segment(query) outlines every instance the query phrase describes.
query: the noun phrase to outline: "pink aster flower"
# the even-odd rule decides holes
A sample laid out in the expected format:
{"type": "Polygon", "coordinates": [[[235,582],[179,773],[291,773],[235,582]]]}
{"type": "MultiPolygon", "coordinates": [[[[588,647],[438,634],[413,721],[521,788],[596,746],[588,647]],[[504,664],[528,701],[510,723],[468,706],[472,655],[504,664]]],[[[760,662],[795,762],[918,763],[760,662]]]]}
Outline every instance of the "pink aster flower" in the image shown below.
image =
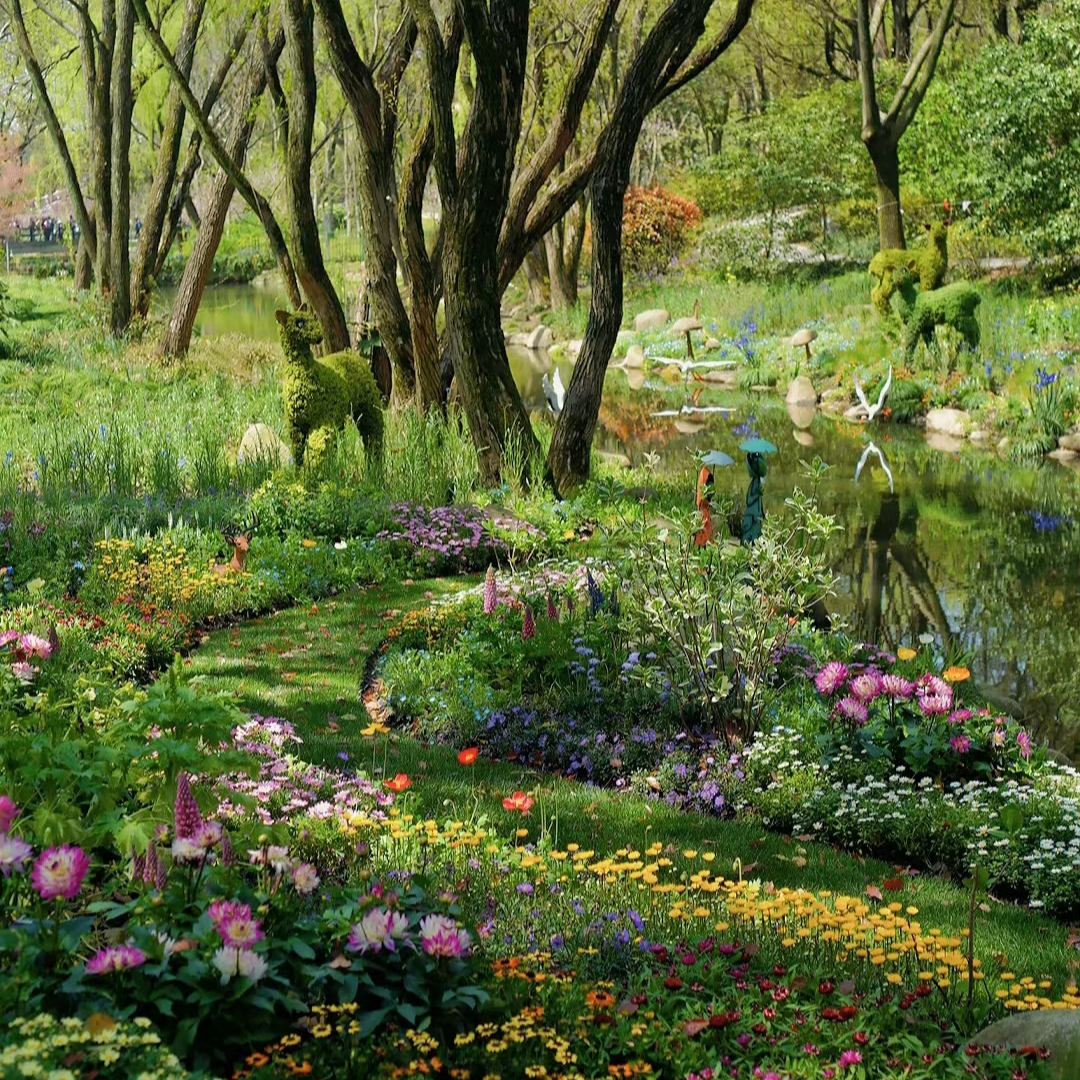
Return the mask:
{"type": "Polygon", "coordinates": [[[369,911],[359,923],[353,925],[349,934],[347,947],[349,951],[364,953],[369,951],[377,953],[385,949],[389,951],[396,951],[396,943],[406,938],[409,926],[407,916],[381,908],[369,911]]]}
{"type": "Polygon", "coordinates": [[[91,862],[84,851],[76,846],[63,845],[47,849],[39,855],[32,869],[31,882],[43,900],[59,898],[73,899],[79,892],[91,862]]]}
{"type": "Polygon", "coordinates": [[[0,871],[6,879],[14,872],[21,873],[32,855],[32,846],[20,838],[6,833],[0,833],[0,871]]]}
{"type": "Polygon", "coordinates": [[[5,794],[0,796],[0,834],[7,834],[10,830],[11,825],[15,818],[19,812],[18,808],[11,798],[5,794]]]}
{"type": "Polygon", "coordinates": [[[144,953],[137,947],[122,945],[107,947],[98,951],[86,964],[86,974],[91,975],[103,974],[137,967],[144,963],[146,958],[144,953]]]}
{"type": "Polygon", "coordinates": [[[53,648],[47,639],[33,634],[23,634],[19,639],[18,648],[27,657],[36,656],[42,659],[48,659],[53,648]]]}
{"type": "Polygon", "coordinates": [[[865,724],[868,719],[868,712],[867,707],[863,702],[852,696],[846,696],[838,701],[836,707],[836,714],[844,720],[857,725],[865,724]]]}
{"type": "Polygon", "coordinates": [[[27,684],[32,682],[36,674],[36,670],[31,663],[23,661],[16,661],[11,666],[13,676],[20,682],[27,684]]]}
{"type": "Polygon", "coordinates": [[[819,671],[815,679],[815,686],[818,692],[826,696],[830,696],[840,690],[844,684],[849,674],[848,668],[844,664],[837,662],[830,662],[819,671]]]}
{"type": "Polygon", "coordinates": [[[261,928],[259,920],[252,917],[250,913],[237,913],[215,925],[216,929],[226,947],[237,949],[250,949],[254,944],[265,936],[261,928]]]}
{"type": "Polygon", "coordinates": [[[250,918],[252,913],[249,905],[233,900],[216,899],[207,907],[207,912],[216,929],[224,922],[236,917],[241,916],[250,918]]]}
{"type": "Polygon", "coordinates": [[[421,947],[426,954],[438,957],[460,957],[468,954],[471,944],[470,936],[466,930],[460,927],[453,919],[443,915],[431,914],[422,919],[420,923],[421,947]]]}
{"type": "Polygon", "coordinates": [[[948,682],[936,675],[928,673],[920,677],[917,683],[919,695],[948,696],[951,700],[952,694],[952,688],[948,682]]]}
{"type": "Polygon", "coordinates": [[[960,754],[965,754],[971,749],[971,741],[969,737],[962,735],[951,737],[950,743],[954,751],[960,754]]]}
{"type": "Polygon", "coordinates": [[[862,1057],[860,1052],[856,1050],[847,1050],[842,1052],[838,1060],[838,1068],[845,1068],[856,1065],[862,1062],[862,1057]]]}
{"type": "Polygon", "coordinates": [[[20,636],[19,632],[15,630],[7,630],[0,633],[0,648],[4,648],[18,640],[20,636]]]}
{"type": "Polygon", "coordinates": [[[1022,730],[1018,732],[1016,740],[1022,757],[1026,759],[1030,758],[1033,750],[1031,738],[1026,731],[1022,730]]]}
{"type": "Polygon", "coordinates": [[[914,692],[914,684],[901,676],[894,674],[886,674],[881,677],[881,692],[892,700],[908,700],[914,692]]]}
{"type": "Polygon", "coordinates": [[[873,672],[865,672],[851,680],[849,688],[851,695],[867,706],[882,693],[881,676],[873,672]]]}
{"type": "Polygon", "coordinates": [[[948,719],[949,723],[960,724],[973,717],[973,713],[968,709],[964,708],[960,708],[955,710],[949,715],[948,719]]]}

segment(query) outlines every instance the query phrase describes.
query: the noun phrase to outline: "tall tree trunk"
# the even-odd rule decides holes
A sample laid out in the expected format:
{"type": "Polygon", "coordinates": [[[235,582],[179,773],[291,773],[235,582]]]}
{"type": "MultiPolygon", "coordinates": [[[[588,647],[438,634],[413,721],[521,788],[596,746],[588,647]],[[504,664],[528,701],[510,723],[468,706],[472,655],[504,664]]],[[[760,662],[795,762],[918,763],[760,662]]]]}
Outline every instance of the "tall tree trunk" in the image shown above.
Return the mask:
{"type": "MultiPolygon", "coordinates": [[[[219,173],[214,182],[190,256],[186,264],[159,347],[161,355],[180,358],[188,350],[196,316],[222,235],[235,189],[226,173],[219,173]]],[[[227,149],[232,159],[242,167],[254,127],[258,102],[266,87],[266,67],[253,58],[250,64],[244,88],[238,99],[227,149]]],[[[270,47],[270,55],[276,60],[284,46],[284,34],[279,31],[270,47]]]]}
{"type": "Polygon", "coordinates": [[[135,18],[132,0],[118,0],[111,95],[113,114],[112,145],[111,150],[113,222],[111,241],[111,260],[112,283],[110,308],[112,332],[119,335],[127,330],[131,315],[129,230],[130,226],[130,149],[133,100],[131,75],[135,18]]]}
{"type": "MultiPolygon", "coordinates": [[[[178,180],[177,174],[185,117],[185,111],[179,87],[171,84],[165,108],[165,116],[153,176],[131,274],[131,307],[136,316],[145,317],[149,310],[151,293],[160,245],[166,225],[171,193],[178,180]]],[[[206,0],[187,0],[176,55],[177,65],[186,77],[190,76],[195,48],[206,0]]]]}
{"type": "Polygon", "coordinates": [[[909,9],[908,0],[892,0],[893,24],[893,58],[902,63],[906,63],[910,60],[911,42],[911,20],[909,9]]]}
{"type": "Polygon", "coordinates": [[[116,31],[116,0],[102,0],[101,29],[96,32],[86,16],[84,32],[90,35],[89,49],[96,55],[93,71],[94,81],[88,92],[92,101],[91,154],[91,194],[94,200],[95,227],[97,240],[95,273],[100,291],[105,294],[112,286],[112,223],[113,219],[112,166],[113,113],[111,99],[116,31]]]}
{"type": "Polygon", "coordinates": [[[887,136],[872,139],[866,143],[874,167],[877,186],[879,233],[879,244],[881,249],[906,247],[900,193],[900,170],[898,144],[887,136]]]}
{"type": "MultiPolygon", "coordinates": [[[[599,414],[605,376],[623,314],[622,223],[624,197],[641,128],[661,88],[668,82],[669,73],[680,69],[704,31],[712,0],[674,0],[661,15],[625,74],[612,118],[602,138],[592,182],[593,267],[590,311],[583,344],[546,459],[550,475],[559,494],[569,493],[589,478],[591,446],[599,414]]],[[[740,0],[716,44],[717,56],[729,47],[748,22],[754,0],[740,0]]]]}
{"type": "Polygon", "coordinates": [[[74,285],[77,291],[88,291],[92,284],[92,268],[93,262],[90,255],[90,249],[83,234],[81,232],[76,252],[74,272],[74,285]]]}
{"type": "Polygon", "coordinates": [[[349,348],[348,326],[339,298],[325,267],[311,186],[312,154],[317,86],[314,59],[314,12],[308,0],[286,0],[282,9],[286,40],[286,52],[290,73],[287,93],[289,112],[286,153],[286,183],[295,267],[301,290],[319,321],[323,334],[323,349],[330,354],[349,348]]]}

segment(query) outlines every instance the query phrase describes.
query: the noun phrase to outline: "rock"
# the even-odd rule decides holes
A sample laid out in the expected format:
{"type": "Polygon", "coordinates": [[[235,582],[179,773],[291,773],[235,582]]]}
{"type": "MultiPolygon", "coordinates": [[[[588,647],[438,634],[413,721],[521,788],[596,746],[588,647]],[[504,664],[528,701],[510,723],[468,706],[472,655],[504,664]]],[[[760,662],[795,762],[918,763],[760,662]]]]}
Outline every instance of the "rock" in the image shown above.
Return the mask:
{"type": "Polygon", "coordinates": [[[987,432],[980,430],[975,430],[968,437],[972,443],[980,444],[989,441],[989,435],[987,432]]]}
{"type": "Polygon", "coordinates": [[[970,424],[970,417],[968,413],[962,410],[949,408],[931,409],[926,416],[926,429],[928,433],[936,433],[960,439],[964,438],[970,424]]]}
{"type": "Polygon", "coordinates": [[[703,382],[726,387],[737,387],[738,377],[736,370],[732,369],[705,369],[698,373],[703,382]]]}
{"type": "Polygon", "coordinates": [[[583,339],[573,339],[565,344],[565,349],[568,356],[575,361],[580,354],[583,344],[583,339]]]}
{"type": "Polygon", "coordinates": [[[596,451],[595,453],[598,462],[605,467],[617,469],[627,469],[631,468],[631,460],[625,455],[617,453],[604,451],[596,451]]]}
{"type": "Polygon", "coordinates": [[[1058,441],[1058,449],[1070,451],[1076,453],[1080,453],[1080,432],[1074,431],[1061,436],[1058,441]]]}
{"type": "Polygon", "coordinates": [[[942,452],[954,454],[960,451],[964,444],[963,438],[937,431],[926,430],[926,445],[932,449],[942,452]]]}
{"type": "Polygon", "coordinates": [[[850,401],[851,395],[849,391],[842,387],[832,387],[823,390],[819,396],[822,404],[842,401],[846,405],[850,401]]]}
{"type": "Polygon", "coordinates": [[[706,337],[704,344],[704,351],[709,352],[718,351],[722,346],[720,340],[714,337],[706,337]]]}
{"type": "Polygon", "coordinates": [[[675,429],[681,434],[688,435],[694,435],[699,433],[705,429],[705,424],[680,418],[676,418],[674,422],[675,429]]]}
{"type": "Polygon", "coordinates": [[[524,343],[525,347],[531,350],[536,351],[549,349],[554,342],[554,338],[552,332],[548,326],[540,325],[535,328],[526,338],[524,343]]]}
{"type": "Polygon", "coordinates": [[[633,344],[628,349],[622,365],[629,369],[643,369],[645,364],[645,354],[643,348],[637,344],[633,344]]]}
{"type": "Polygon", "coordinates": [[[814,403],[800,403],[788,401],[786,405],[789,416],[797,429],[805,430],[810,428],[817,410],[814,403]]]}
{"type": "Polygon", "coordinates": [[[272,428],[262,423],[257,423],[248,427],[243,436],[237,454],[237,463],[241,464],[262,461],[271,461],[282,466],[291,465],[293,461],[292,453],[287,445],[272,428]]]}
{"type": "Polygon", "coordinates": [[[505,337],[505,342],[507,346],[522,348],[529,348],[528,344],[531,334],[524,332],[514,332],[505,337]]]}
{"type": "Polygon", "coordinates": [[[620,330],[617,335],[616,342],[616,347],[632,345],[635,339],[635,332],[628,330],[620,330]]]}
{"type": "Polygon", "coordinates": [[[842,414],[843,419],[853,423],[865,419],[865,409],[860,405],[856,405],[848,408],[842,414]]]}
{"type": "Polygon", "coordinates": [[[999,453],[1005,453],[1008,449],[1010,444],[1009,439],[1006,435],[997,444],[996,448],[999,453]]]}
{"type": "Polygon", "coordinates": [[[1051,1051],[1051,1058],[1045,1063],[1048,1074],[1060,1080],[1074,1080],[1080,1069],[1080,1011],[1068,1010],[1041,1009],[1030,1012],[1016,1013],[985,1028],[970,1041],[976,1045],[1003,1046],[1016,1049],[1027,1046],[1046,1047],[1051,1051]]]}
{"type": "Polygon", "coordinates": [[[634,330],[638,332],[648,330],[664,328],[671,318],[667,310],[661,309],[651,309],[640,313],[634,318],[634,330]]]}
{"type": "Polygon", "coordinates": [[[816,405],[818,396],[816,391],[811,381],[808,377],[801,375],[791,381],[788,386],[785,399],[788,404],[803,405],[816,405]]]}
{"type": "Polygon", "coordinates": [[[1077,459],[1080,455],[1077,451],[1060,447],[1046,455],[1052,459],[1064,463],[1077,459]]]}
{"type": "Polygon", "coordinates": [[[796,428],[793,432],[793,438],[801,445],[808,448],[813,447],[816,443],[814,436],[808,431],[796,428]]]}

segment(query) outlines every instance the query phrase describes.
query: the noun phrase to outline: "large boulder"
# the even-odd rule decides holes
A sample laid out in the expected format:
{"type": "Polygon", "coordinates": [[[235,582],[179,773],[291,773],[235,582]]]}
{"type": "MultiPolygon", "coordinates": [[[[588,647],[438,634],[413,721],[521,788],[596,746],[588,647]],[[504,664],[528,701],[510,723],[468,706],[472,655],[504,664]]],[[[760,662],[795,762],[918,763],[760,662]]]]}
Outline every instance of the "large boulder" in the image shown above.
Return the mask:
{"type": "Polygon", "coordinates": [[[959,439],[965,438],[970,424],[970,416],[966,411],[952,408],[931,409],[926,416],[926,431],[959,439]]]}
{"type": "Polygon", "coordinates": [[[643,348],[637,344],[632,344],[628,349],[622,365],[629,369],[643,369],[645,365],[645,354],[643,348]]]}
{"type": "Polygon", "coordinates": [[[1058,441],[1058,445],[1059,449],[1080,453],[1080,430],[1074,430],[1060,437],[1058,441]]]}
{"type": "Polygon", "coordinates": [[[260,462],[272,462],[281,466],[292,465],[293,456],[287,444],[267,424],[255,423],[248,427],[243,436],[237,454],[237,464],[260,462]]]}
{"type": "Polygon", "coordinates": [[[529,349],[535,351],[539,351],[549,349],[554,341],[554,337],[550,328],[544,325],[539,325],[532,331],[527,336],[524,342],[524,346],[529,349]]]}
{"type": "Polygon", "coordinates": [[[1016,1013],[985,1028],[970,1041],[976,1045],[1003,1046],[1013,1049],[1024,1047],[1048,1048],[1052,1055],[1045,1065],[1050,1075],[1061,1080],[1075,1080],[1080,1074],[1080,1011],[1068,1010],[1040,1009],[1036,1011],[1016,1013]]]}
{"type": "Polygon", "coordinates": [[[634,331],[643,331],[663,328],[670,321],[670,316],[667,310],[661,309],[652,309],[639,313],[634,320],[634,331]]]}

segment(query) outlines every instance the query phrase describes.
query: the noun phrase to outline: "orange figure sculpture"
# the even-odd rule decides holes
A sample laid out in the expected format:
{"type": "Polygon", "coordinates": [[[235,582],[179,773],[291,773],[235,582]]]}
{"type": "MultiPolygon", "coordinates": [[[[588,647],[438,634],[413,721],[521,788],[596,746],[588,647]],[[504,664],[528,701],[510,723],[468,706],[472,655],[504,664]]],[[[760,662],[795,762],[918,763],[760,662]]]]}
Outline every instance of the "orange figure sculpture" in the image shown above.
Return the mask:
{"type": "Polygon", "coordinates": [[[694,535],[694,542],[697,547],[705,547],[713,536],[713,524],[711,516],[708,488],[713,482],[713,474],[707,466],[703,466],[700,471],[698,480],[696,498],[696,506],[702,517],[702,528],[694,535]]]}

